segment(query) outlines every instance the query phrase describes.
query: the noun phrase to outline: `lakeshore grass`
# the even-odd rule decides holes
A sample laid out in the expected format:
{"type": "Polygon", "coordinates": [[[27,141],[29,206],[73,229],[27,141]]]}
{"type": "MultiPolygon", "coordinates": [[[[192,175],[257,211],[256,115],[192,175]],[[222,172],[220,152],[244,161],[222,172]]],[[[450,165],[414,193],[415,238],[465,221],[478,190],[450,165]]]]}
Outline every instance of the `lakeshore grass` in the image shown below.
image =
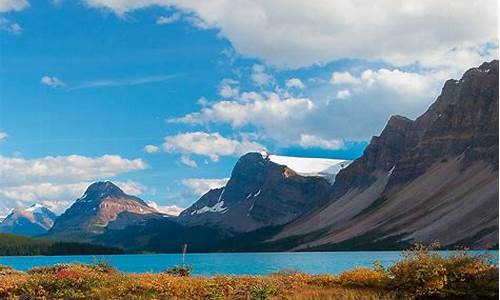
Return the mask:
{"type": "Polygon", "coordinates": [[[130,274],[120,272],[105,263],[101,262],[90,265],[78,264],[66,264],[35,268],[25,272],[20,272],[8,267],[0,267],[0,298],[11,299],[297,299],[449,299],[498,299],[498,267],[492,264],[486,256],[470,254],[464,251],[444,257],[420,245],[414,249],[404,252],[402,259],[386,269],[376,262],[372,268],[356,268],[337,275],[314,275],[293,271],[283,271],[263,276],[190,276],[179,267],[155,274],[150,273],[130,274]]]}

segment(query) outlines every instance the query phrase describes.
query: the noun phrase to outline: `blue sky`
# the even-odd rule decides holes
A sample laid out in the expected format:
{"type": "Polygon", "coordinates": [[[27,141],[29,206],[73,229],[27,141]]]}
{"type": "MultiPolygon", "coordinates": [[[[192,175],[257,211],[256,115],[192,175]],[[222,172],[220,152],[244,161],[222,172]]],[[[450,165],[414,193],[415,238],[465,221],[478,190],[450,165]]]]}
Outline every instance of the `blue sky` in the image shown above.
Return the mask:
{"type": "Polygon", "coordinates": [[[60,212],[79,196],[90,181],[106,179],[117,181],[125,190],[164,206],[188,207],[204,189],[218,185],[227,177],[239,156],[247,151],[266,149],[276,154],[353,159],[360,156],[371,136],[379,133],[390,114],[416,117],[432,103],[445,79],[458,76],[467,68],[498,56],[496,9],[491,13],[494,1],[482,6],[450,5],[457,17],[434,24],[439,4],[421,4],[414,2],[406,7],[389,7],[373,20],[375,7],[353,7],[347,2],[282,4],[247,1],[193,3],[181,1],[127,0],[44,1],[0,0],[0,153],[1,157],[0,210],[42,202],[60,212]],[[486,14],[483,20],[471,20],[478,11],[486,14]],[[469,27],[458,25],[471,17],[469,27]],[[455,29],[440,30],[441,26],[455,29]]]}

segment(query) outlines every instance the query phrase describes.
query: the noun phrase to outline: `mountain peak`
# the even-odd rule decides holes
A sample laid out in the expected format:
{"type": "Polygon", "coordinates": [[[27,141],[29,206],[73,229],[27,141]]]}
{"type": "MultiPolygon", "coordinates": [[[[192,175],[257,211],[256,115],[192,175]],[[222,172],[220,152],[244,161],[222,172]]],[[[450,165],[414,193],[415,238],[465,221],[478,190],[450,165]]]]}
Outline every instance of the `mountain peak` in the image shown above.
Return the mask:
{"type": "Polygon", "coordinates": [[[39,235],[44,233],[51,228],[54,222],[57,217],[51,210],[40,204],[36,203],[26,208],[22,208],[20,207],[12,209],[8,216],[0,223],[0,232],[31,236],[39,235]]]}
{"type": "Polygon", "coordinates": [[[116,185],[110,181],[100,181],[91,184],[80,199],[80,200],[88,198],[94,199],[95,197],[100,199],[108,197],[118,197],[126,194],[116,185]]]}

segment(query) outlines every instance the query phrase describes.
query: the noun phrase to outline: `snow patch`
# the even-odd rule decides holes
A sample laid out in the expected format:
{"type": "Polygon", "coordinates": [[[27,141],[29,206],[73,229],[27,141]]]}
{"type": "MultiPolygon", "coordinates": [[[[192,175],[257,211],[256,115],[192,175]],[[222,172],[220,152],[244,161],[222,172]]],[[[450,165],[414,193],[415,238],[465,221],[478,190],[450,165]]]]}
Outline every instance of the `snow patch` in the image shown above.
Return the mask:
{"type": "Polygon", "coordinates": [[[287,156],[269,155],[265,156],[263,155],[264,158],[269,158],[269,160],[275,163],[286,166],[303,176],[319,176],[324,177],[333,183],[336,174],[342,169],[348,166],[352,161],[350,160],[315,158],[297,157],[287,156]]]}
{"type": "Polygon", "coordinates": [[[197,214],[201,214],[209,212],[218,213],[224,213],[227,211],[227,207],[224,207],[224,201],[219,201],[221,202],[218,202],[214,205],[210,207],[206,206],[192,212],[191,215],[197,214]]]}
{"type": "Polygon", "coordinates": [[[30,212],[34,213],[34,212],[38,213],[42,213],[42,211],[43,205],[36,203],[29,207],[24,210],[30,212]]]}
{"type": "Polygon", "coordinates": [[[392,175],[395,169],[395,165],[388,171],[387,175],[388,177],[392,175]]]}

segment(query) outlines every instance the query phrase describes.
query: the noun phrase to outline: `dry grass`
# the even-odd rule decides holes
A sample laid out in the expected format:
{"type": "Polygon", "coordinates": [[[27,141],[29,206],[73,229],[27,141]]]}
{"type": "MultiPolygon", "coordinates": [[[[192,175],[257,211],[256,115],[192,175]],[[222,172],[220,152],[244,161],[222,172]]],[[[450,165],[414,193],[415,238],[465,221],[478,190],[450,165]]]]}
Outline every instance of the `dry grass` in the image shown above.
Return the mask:
{"type": "Polygon", "coordinates": [[[11,299],[191,299],[338,299],[346,300],[363,299],[492,299],[498,298],[498,268],[490,264],[485,258],[471,256],[463,253],[447,258],[432,253],[424,249],[419,249],[406,255],[403,260],[386,269],[376,265],[372,268],[357,268],[338,275],[312,275],[295,272],[283,272],[266,276],[236,276],[182,277],[173,275],[166,272],[157,274],[146,273],[140,274],[127,274],[119,272],[103,263],[92,265],[72,264],[33,269],[27,272],[18,272],[7,267],[0,267],[0,298],[11,299]]]}

